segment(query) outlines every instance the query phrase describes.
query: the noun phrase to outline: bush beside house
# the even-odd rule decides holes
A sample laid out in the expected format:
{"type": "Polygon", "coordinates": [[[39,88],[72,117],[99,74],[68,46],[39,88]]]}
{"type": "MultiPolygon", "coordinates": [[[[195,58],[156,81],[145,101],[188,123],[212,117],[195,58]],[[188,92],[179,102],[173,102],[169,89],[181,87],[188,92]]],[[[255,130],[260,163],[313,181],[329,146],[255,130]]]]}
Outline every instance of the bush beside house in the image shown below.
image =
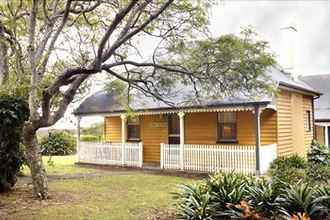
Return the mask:
{"type": "Polygon", "coordinates": [[[323,183],[328,183],[330,180],[330,153],[329,148],[314,141],[313,141],[310,151],[307,156],[307,160],[303,158],[296,155],[285,157],[278,158],[274,160],[270,167],[268,174],[274,181],[279,183],[284,182],[291,184],[295,183],[300,180],[304,180],[305,182],[309,182],[314,184],[323,183]]]}
{"type": "Polygon", "coordinates": [[[76,140],[74,136],[67,132],[64,131],[60,132],[50,132],[48,136],[42,137],[40,142],[42,150],[42,154],[44,155],[53,156],[53,155],[60,156],[74,154],[76,151],[76,140]]]}

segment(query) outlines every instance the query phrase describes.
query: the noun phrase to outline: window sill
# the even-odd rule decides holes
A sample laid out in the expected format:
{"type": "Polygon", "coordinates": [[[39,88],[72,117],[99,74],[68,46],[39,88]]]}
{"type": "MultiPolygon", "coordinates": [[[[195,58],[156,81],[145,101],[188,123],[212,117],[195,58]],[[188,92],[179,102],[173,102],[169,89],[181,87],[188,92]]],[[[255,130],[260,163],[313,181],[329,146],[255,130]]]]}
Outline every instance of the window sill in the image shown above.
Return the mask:
{"type": "Polygon", "coordinates": [[[141,142],[141,139],[128,139],[125,141],[130,142],[141,142]]]}
{"type": "Polygon", "coordinates": [[[238,140],[219,140],[215,143],[220,144],[238,144],[238,140]]]}

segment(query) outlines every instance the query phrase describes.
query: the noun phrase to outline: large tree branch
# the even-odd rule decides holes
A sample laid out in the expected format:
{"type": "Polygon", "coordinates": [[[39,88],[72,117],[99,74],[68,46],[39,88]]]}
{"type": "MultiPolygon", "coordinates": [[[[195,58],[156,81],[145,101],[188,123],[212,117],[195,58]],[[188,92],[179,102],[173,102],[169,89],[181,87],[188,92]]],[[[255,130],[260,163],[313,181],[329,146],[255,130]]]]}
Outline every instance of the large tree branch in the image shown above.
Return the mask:
{"type": "Polygon", "coordinates": [[[138,0],[132,0],[127,6],[119,11],[116,15],[113,21],[102,38],[99,45],[97,53],[96,62],[95,64],[96,68],[100,67],[102,63],[102,61],[103,51],[107,42],[114,31],[117,27],[122,21],[127,14],[131,11],[133,7],[137,4],[138,0]]]}
{"type": "MultiPolygon", "coordinates": [[[[67,0],[64,13],[61,24],[60,24],[51,40],[48,48],[47,49],[42,62],[39,68],[41,73],[44,73],[50,56],[53,51],[55,44],[57,41],[64,27],[67,22],[69,17],[72,0],[67,0]]],[[[47,42],[48,41],[47,37],[49,37],[51,36],[51,32],[49,36],[46,35],[46,37],[45,41],[47,42]]]]}
{"type": "Polygon", "coordinates": [[[153,92],[154,86],[152,90],[148,85],[148,83],[153,83],[150,81],[134,79],[127,78],[122,76],[114,71],[110,69],[106,69],[108,70],[104,70],[107,72],[118,79],[129,84],[129,86],[138,90],[144,94],[155,98],[171,106],[173,106],[176,104],[174,103],[169,101],[164,98],[159,92],[155,91],[154,90],[153,92]],[[139,85],[142,84],[143,86],[139,85]]]}
{"type": "Polygon", "coordinates": [[[106,52],[103,57],[102,62],[104,62],[110,58],[112,56],[116,49],[117,49],[123,44],[130,39],[140,32],[145,28],[152,22],[162,14],[170,5],[174,0],[167,0],[160,8],[159,10],[149,16],[150,17],[137,28],[127,34],[127,35],[117,39],[117,40],[106,52]]]}
{"type": "Polygon", "coordinates": [[[77,91],[81,85],[89,76],[88,74],[84,75],[81,75],[74,80],[73,82],[65,92],[64,91],[63,97],[57,110],[57,111],[49,117],[48,120],[42,121],[41,127],[46,127],[54,125],[57,121],[63,117],[69,105],[73,100],[77,92],[77,91]]]}

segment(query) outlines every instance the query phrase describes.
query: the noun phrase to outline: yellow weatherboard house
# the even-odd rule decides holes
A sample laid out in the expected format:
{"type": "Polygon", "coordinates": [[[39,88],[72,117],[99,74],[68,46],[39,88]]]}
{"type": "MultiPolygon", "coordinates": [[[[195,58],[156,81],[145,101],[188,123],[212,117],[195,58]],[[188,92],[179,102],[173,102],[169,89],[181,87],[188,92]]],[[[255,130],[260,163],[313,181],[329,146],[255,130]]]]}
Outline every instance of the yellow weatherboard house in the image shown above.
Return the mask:
{"type": "MultiPolygon", "coordinates": [[[[150,97],[142,96],[132,99],[130,106],[134,112],[132,117],[114,94],[105,91],[101,91],[89,97],[73,112],[79,119],[86,116],[97,115],[104,117],[104,140],[97,143],[78,141],[78,150],[79,162],[87,163],[147,167],[151,166],[167,169],[204,172],[212,172],[220,170],[256,174],[261,174],[266,172],[272,160],[279,156],[286,156],[295,154],[306,156],[314,134],[314,116],[313,101],[321,95],[320,93],[306,83],[300,80],[295,80],[286,73],[272,66],[266,73],[276,86],[276,94],[271,97],[265,95],[256,99],[249,97],[228,97],[217,99],[204,100],[198,104],[182,104],[178,106],[171,106],[150,97]]],[[[183,88],[179,95],[171,99],[183,99],[187,90],[183,88]]]]}

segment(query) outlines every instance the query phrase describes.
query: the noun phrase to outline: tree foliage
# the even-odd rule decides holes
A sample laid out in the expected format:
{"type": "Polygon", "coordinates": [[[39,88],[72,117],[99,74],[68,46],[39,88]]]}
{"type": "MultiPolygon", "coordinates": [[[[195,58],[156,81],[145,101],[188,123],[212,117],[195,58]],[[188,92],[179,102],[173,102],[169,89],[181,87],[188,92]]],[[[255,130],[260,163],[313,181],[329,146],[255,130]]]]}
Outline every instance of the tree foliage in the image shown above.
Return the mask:
{"type": "Polygon", "coordinates": [[[29,114],[28,107],[26,102],[20,98],[11,97],[7,96],[0,96],[0,160],[0,192],[6,191],[16,183],[16,176],[19,171],[22,164],[24,155],[22,149],[21,144],[22,136],[22,132],[24,121],[28,119],[29,114]]]}
{"type": "Polygon", "coordinates": [[[68,107],[88,86],[88,82],[95,73],[105,72],[112,78],[126,83],[127,91],[136,90],[160,100],[166,103],[173,81],[193,85],[196,97],[203,97],[206,91],[211,95],[244,93],[253,89],[257,91],[269,89],[260,80],[265,69],[274,62],[271,54],[265,52],[267,43],[255,41],[251,32],[245,32],[241,37],[227,36],[219,38],[209,38],[207,27],[209,16],[208,9],[217,1],[181,0],[69,0],[2,0],[0,4],[0,52],[7,55],[0,58],[0,75],[6,74],[1,90],[15,94],[19,93],[28,100],[30,116],[24,127],[24,138],[36,196],[47,199],[47,185],[46,176],[41,161],[40,150],[35,135],[39,128],[52,126],[62,118],[68,107]],[[146,42],[151,48],[151,52],[143,48],[141,42],[146,42]]]}

